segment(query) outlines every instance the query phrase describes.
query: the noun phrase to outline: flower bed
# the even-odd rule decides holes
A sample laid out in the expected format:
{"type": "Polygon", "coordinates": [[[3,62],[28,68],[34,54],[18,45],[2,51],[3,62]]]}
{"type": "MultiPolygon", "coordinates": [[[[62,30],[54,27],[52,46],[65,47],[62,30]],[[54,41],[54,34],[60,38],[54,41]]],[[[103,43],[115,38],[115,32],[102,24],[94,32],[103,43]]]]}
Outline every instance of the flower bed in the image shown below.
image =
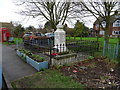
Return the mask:
{"type": "Polygon", "coordinates": [[[26,62],[32,66],[37,70],[40,71],[41,69],[45,69],[46,68],[47,70],[48,66],[48,61],[44,61],[46,60],[44,58],[39,56],[40,55],[36,55],[27,50],[23,49],[19,49],[21,50],[17,50],[17,52],[16,52],[18,56],[19,56],[26,62]]]}

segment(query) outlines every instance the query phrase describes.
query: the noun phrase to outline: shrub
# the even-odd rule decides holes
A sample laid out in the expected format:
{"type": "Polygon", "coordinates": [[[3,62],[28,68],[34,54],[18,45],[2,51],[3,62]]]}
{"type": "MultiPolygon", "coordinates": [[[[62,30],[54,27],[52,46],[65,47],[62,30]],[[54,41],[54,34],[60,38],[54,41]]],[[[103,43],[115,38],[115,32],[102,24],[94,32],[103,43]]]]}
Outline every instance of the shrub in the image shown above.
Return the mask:
{"type": "Polygon", "coordinates": [[[46,59],[45,58],[38,56],[40,55],[33,54],[31,58],[38,62],[42,62],[46,59]]]}
{"type": "MultiPolygon", "coordinates": [[[[42,57],[41,57],[38,55],[34,54],[30,51],[25,49],[18,49],[18,50],[28,56],[34,60],[38,62],[42,62],[46,59],[42,57]]],[[[22,58],[24,58],[23,56],[22,58]]]]}

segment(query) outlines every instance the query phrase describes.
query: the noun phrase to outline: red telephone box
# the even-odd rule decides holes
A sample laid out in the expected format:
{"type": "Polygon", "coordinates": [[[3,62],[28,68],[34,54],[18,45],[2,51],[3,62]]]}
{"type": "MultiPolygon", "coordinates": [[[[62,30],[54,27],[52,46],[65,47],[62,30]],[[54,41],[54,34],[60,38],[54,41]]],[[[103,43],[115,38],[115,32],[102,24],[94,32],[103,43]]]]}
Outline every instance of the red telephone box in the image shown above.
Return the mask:
{"type": "Polygon", "coordinates": [[[8,41],[9,37],[10,37],[10,33],[9,33],[7,28],[2,28],[2,33],[1,31],[2,35],[2,42],[7,41],[8,41]]]}

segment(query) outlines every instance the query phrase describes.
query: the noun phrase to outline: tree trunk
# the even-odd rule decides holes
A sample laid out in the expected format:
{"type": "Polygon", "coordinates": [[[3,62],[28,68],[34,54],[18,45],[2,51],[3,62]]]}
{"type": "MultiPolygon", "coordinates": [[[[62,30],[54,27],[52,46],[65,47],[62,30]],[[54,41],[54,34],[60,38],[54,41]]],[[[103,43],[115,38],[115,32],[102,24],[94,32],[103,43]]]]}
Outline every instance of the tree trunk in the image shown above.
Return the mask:
{"type": "Polygon", "coordinates": [[[118,36],[118,40],[119,46],[118,52],[118,56],[117,60],[118,60],[120,66],[120,36],[118,36]]]}
{"type": "Polygon", "coordinates": [[[74,41],[76,39],[75,35],[74,37],[74,41]]]}
{"type": "Polygon", "coordinates": [[[82,41],[82,34],[80,37],[82,41]]]}
{"type": "Polygon", "coordinates": [[[103,31],[105,31],[105,35],[104,39],[106,43],[105,50],[108,50],[109,36],[109,31],[110,21],[110,17],[107,17],[105,30],[103,31]]]}
{"type": "Polygon", "coordinates": [[[100,23],[99,25],[99,30],[97,32],[97,43],[99,41],[99,37],[100,27],[100,23]]]}
{"type": "Polygon", "coordinates": [[[97,34],[97,43],[99,40],[99,36],[97,34]]]}
{"type": "Polygon", "coordinates": [[[105,30],[105,35],[104,39],[106,42],[106,48],[108,45],[109,41],[108,30],[105,30]]]}

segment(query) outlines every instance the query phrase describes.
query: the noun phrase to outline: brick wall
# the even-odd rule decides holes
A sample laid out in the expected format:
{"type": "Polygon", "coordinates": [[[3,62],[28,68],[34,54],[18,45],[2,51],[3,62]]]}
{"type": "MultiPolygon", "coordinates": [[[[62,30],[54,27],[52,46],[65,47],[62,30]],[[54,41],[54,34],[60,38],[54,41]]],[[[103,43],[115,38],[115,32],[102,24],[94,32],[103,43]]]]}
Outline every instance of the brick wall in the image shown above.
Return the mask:
{"type": "MultiPolygon", "coordinates": [[[[109,35],[116,36],[118,35],[112,35],[112,31],[120,31],[120,27],[114,27],[111,25],[110,24],[109,31],[109,35]]],[[[94,30],[99,30],[99,27],[98,29],[94,23],[93,27],[93,31],[94,30]]],[[[103,31],[101,28],[100,31],[103,31]]],[[[97,31],[95,31],[95,32],[96,32],[97,31]]],[[[94,34],[95,34],[95,33],[94,32],[94,34]]]]}

